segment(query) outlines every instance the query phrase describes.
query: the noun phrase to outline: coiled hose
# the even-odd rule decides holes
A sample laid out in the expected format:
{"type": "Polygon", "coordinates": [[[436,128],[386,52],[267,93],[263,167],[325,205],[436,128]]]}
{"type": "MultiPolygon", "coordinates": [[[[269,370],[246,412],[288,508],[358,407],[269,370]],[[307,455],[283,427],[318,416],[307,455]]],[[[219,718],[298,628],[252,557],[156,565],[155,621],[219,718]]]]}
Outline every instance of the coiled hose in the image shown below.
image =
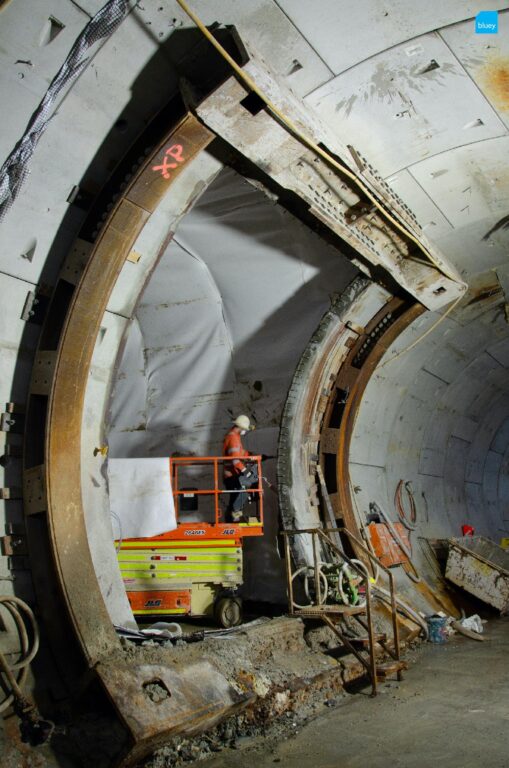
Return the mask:
{"type": "Polygon", "coordinates": [[[49,739],[54,728],[54,724],[41,718],[35,706],[25,695],[22,689],[25,683],[28,672],[28,667],[35,657],[39,649],[40,639],[39,629],[33,611],[23,600],[14,596],[0,595],[0,606],[9,613],[16,627],[19,640],[19,659],[14,663],[8,662],[4,654],[0,651],[0,686],[6,694],[4,699],[0,703],[0,714],[12,706],[21,720],[20,728],[22,740],[35,746],[43,743],[49,739]],[[30,638],[27,629],[27,622],[31,629],[30,638]]]}
{"type": "Polygon", "coordinates": [[[417,517],[417,512],[414,498],[410,482],[401,479],[398,483],[395,494],[394,502],[400,522],[410,531],[414,531],[416,529],[417,517]],[[409,517],[407,517],[403,503],[402,492],[404,487],[409,502],[410,512],[409,517]]]}
{"type": "Polygon", "coordinates": [[[11,693],[0,704],[0,712],[4,711],[14,702],[15,694],[21,695],[21,689],[25,682],[28,671],[28,666],[36,655],[39,647],[39,631],[35,617],[30,607],[23,601],[17,597],[0,595],[0,603],[10,614],[16,626],[20,643],[20,659],[15,663],[10,665],[0,651],[0,672],[5,689],[10,689],[11,693]],[[31,647],[23,615],[28,617],[32,631],[32,642],[31,647]]]}
{"type": "MultiPolygon", "coordinates": [[[[293,600],[293,607],[300,609],[307,607],[313,603],[313,600],[310,594],[309,583],[309,579],[315,577],[315,569],[311,566],[302,566],[292,574],[292,583],[298,576],[303,576],[304,582],[304,589],[305,595],[309,602],[306,606],[297,603],[293,600]]],[[[327,577],[321,569],[325,563],[319,563],[318,568],[318,577],[321,583],[320,590],[320,599],[317,605],[323,605],[326,601],[329,587],[327,577]]]]}

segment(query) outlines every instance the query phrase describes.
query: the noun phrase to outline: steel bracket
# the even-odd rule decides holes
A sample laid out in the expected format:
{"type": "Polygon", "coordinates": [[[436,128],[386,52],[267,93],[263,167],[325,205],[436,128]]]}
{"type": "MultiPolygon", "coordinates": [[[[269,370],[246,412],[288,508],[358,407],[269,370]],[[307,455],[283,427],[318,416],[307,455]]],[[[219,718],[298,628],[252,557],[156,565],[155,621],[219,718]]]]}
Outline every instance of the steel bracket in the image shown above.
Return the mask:
{"type": "Polygon", "coordinates": [[[24,432],[25,420],[24,414],[6,411],[0,414],[0,431],[21,434],[24,432]]]}
{"type": "Polygon", "coordinates": [[[0,538],[0,551],[3,556],[14,556],[27,555],[28,553],[26,540],[24,536],[16,535],[7,535],[0,538]]]}
{"type": "Polygon", "coordinates": [[[24,511],[26,515],[31,515],[46,511],[47,507],[45,477],[45,468],[43,464],[35,467],[24,470],[23,481],[24,511]]]}
{"type": "Polygon", "coordinates": [[[31,386],[31,391],[33,394],[48,395],[50,391],[52,383],[57,355],[56,351],[39,351],[35,359],[33,368],[31,386]]]}
{"type": "Polygon", "coordinates": [[[370,203],[361,200],[355,204],[351,206],[346,210],[344,215],[345,219],[348,224],[352,224],[360,219],[366,215],[374,211],[374,206],[370,203]]]}
{"type": "Polygon", "coordinates": [[[8,487],[0,487],[0,499],[5,501],[10,500],[16,500],[22,498],[22,492],[21,488],[13,486],[8,487]]]}
{"type": "Polygon", "coordinates": [[[49,298],[43,291],[28,291],[21,315],[21,319],[29,323],[33,323],[39,325],[43,324],[49,303],[49,298]]]}

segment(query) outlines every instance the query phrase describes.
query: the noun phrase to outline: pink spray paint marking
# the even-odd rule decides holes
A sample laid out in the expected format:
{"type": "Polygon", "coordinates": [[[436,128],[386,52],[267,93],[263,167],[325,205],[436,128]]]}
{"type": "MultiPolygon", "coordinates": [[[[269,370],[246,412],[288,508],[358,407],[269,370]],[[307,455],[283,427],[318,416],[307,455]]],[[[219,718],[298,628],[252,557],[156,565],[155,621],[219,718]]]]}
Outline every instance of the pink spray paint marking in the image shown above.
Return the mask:
{"type": "Polygon", "coordinates": [[[171,175],[169,171],[177,168],[179,164],[183,163],[185,159],[183,156],[183,147],[179,144],[175,144],[166,150],[166,152],[161,165],[153,166],[152,169],[155,172],[160,172],[165,179],[169,179],[171,175]],[[175,162],[171,162],[168,158],[172,158],[175,162]]]}

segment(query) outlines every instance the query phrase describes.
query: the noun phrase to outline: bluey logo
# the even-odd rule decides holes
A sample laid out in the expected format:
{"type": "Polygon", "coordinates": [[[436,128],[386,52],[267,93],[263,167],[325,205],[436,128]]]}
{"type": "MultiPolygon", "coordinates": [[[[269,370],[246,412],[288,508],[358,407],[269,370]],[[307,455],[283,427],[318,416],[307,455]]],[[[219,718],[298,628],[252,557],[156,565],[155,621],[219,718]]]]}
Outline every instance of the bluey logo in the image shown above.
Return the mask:
{"type": "Polygon", "coordinates": [[[498,33],[498,11],[482,11],[477,14],[475,21],[475,30],[476,34],[493,34],[498,33]]]}

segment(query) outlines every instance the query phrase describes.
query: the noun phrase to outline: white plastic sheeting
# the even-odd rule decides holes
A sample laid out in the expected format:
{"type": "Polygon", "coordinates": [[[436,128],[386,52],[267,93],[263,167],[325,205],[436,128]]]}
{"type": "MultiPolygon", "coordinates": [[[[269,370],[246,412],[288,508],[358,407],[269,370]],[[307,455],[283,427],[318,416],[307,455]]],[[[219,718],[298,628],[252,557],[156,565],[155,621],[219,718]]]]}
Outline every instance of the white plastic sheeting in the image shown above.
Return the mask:
{"type": "MultiPolygon", "coordinates": [[[[253,418],[258,428],[246,438],[246,447],[254,453],[275,454],[283,405],[298,359],[335,293],[340,293],[355,275],[355,269],[341,254],[233,172],[225,169],[181,224],[148,283],[127,332],[112,394],[108,442],[110,457],[145,457],[177,454],[222,455],[222,440],[235,414],[246,413],[253,418]]],[[[271,490],[265,491],[266,537],[246,544],[246,593],[255,598],[282,598],[282,569],[276,554],[275,538],[278,528],[277,498],[271,490]]],[[[264,463],[264,474],[275,483],[275,460],[264,463]]]]}
{"type": "Polygon", "coordinates": [[[142,458],[140,459],[109,459],[108,464],[109,498],[111,514],[118,521],[121,539],[151,537],[173,530],[177,527],[172,493],[168,458],[142,458]]]}

